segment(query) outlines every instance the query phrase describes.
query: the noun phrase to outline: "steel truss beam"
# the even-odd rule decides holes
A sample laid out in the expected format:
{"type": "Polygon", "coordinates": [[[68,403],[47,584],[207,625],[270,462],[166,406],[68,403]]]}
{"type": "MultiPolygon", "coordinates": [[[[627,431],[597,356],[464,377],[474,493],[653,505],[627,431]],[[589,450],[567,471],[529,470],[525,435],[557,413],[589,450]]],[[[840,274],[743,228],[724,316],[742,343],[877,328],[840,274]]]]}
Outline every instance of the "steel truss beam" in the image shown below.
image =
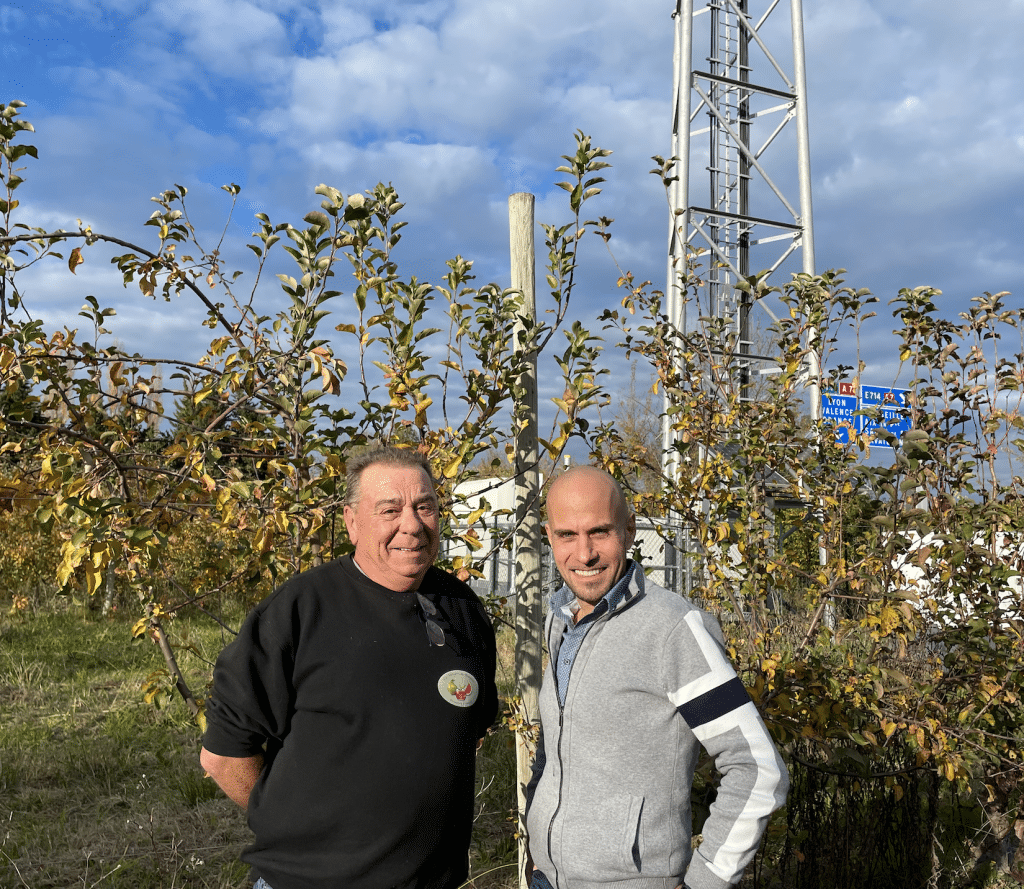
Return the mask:
{"type": "Polygon", "coordinates": [[[678,278],[689,256],[699,249],[706,258],[696,269],[708,281],[712,312],[726,319],[743,352],[750,351],[749,305],[734,285],[754,271],[777,271],[796,251],[802,251],[802,271],[814,272],[814,260],[802,13],[801,0],[790,0],[790,28],[777,27],[770,17],[788,0],[772,0],[756,21],[750,9],[758,0],[708,0],[696,11],[693,0],[675,0],[675,83],[672,151],[677,160],[670,196],[673,211],[669,249],[667,309],[674,322],[684,330],[687,324],[678,278]],[[707,55],[696,64],[694,57],[695,34],[708,46],[707,55]],[[794,60],[789,71],[778,61],[788,55],[794,60]],[[703,190],[700,186],[699,167],[705,171],[703,190]],[[694,126],[705,117],[706,126],[694,126]],[[795,127],[795,138],[786,138],[795,127]]]}

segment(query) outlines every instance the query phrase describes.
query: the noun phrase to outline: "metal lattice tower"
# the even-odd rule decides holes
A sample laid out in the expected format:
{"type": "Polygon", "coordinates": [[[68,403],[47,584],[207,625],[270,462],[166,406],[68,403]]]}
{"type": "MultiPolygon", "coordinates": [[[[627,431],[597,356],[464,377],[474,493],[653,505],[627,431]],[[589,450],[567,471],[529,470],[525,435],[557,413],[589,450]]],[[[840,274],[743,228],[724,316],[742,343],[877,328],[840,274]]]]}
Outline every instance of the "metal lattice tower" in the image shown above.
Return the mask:
{"type": "MultiPolygon", "coordinates": [[[[707,281],[710,304],[700,308],[724,320],[742,356],[738,383],[746,393],[752,367],[766,359],[752,353],[749,298],[734,286],[755,271],[814,271],[810,160],[801,0],[789,0],[789,28],[775,12],[788,0],[702,0],[702,8],[694,11],[694,0],[675,0],[675,85],[672,154],[677,160],[669,194],[672,212],[666,295],[667,316],[679,330],[690,331],[678,276],[694,261],[696,275],[707,281]],[[709,49],[699,65],[694,62],[695,35],[709,49]],[[691,258],[696,250],[704,251],[698,260],[691,258]],[[792,60],[787,70],[778,60],[792,60]],[[799,251],[801,264],[793,269],[799,251]]],[[[663,431],[663,469],[670,480],[680,468],[667,393],[663,431]]],[[[666,569],[675,567],[678,553],[692,553],[688,529],[681,527],[675,548],[666,547],[666,569]]],[[[808,367],[812,419],[820,413],[817,367],[808,367]]],[[[693,585],[691,558],[683,564],[682,588],[688,595],[693,585]]]]}
{"type": "Polygon", "coordinates": [[[734,285],[753,271],[778,270],[797,250],[802,251],[802,271],[813,272],[814,260],[802,13],[801,0],[790,0],[790,28],[778,27],[780,16],[770,17],[786,0],[711,0],[695,12],[693,0],[677,0],[675,12],[675,86],[672,154],[678,159],[670,194],[673,211],[669,251],[667,306],[670,319],[683,330],[688,328],[677,276],[688,256],[698,249],[705,251],[696,271],[708,281],[709,310],[725,320],[744,354],[751,354],[750,304],[734,285]],[[709,49],[699,65],[694,60],[695,35],[709,49]],[[758,5],[765,7],[757,20],[749,7],[758,5]],[[777,59],[792,59],[788,71],[777,59]],[[702,167],[706,187],[700,185],[702,167]]]}

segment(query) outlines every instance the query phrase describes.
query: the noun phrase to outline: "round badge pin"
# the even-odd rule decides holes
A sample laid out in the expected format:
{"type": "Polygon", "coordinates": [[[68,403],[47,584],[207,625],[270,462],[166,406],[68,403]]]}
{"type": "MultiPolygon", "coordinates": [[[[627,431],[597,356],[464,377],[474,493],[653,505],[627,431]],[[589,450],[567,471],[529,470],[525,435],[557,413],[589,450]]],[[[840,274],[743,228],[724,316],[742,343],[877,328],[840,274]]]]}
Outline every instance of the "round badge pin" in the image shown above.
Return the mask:
{"type": "Polygon", "coordinates": [[[469,707],[476,701],[479,695],[479,683],[469,672],[456,670],[447,672],[440,677],[437,686],[439,692],[443,699],[457,707],[469,707]]]}

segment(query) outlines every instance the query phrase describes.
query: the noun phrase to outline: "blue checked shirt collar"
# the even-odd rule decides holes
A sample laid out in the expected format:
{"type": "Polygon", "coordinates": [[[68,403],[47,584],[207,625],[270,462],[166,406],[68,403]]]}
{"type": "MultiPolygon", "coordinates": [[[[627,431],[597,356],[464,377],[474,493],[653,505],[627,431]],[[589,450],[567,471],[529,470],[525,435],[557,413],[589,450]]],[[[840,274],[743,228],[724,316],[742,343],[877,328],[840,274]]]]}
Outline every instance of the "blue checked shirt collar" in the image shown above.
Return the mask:
{"type": "Polygon", "coordinates": [[[569,675],[576,656],[591,625],[603,615],[619,607],[629,592],[631,578],[637,564],[631,559],[627,565],[627,570],[623,576],[602,598],[590,613],[581,619],[578,623],[574,623],[579,606],[574,595],[567,585],[562,585],[553,595],[549,606],[550,610],[559,612],[565,622],[565,627],[555,663],[553,664],[560,702],[564,705],[569,675]]]}
{"type": "MultiPolygon", "coordinates": [[[[627,564],[627,569],[623,576],[602,598],[590,614],[580,622],[584,623],[596,619],[605,613],[618,607],[628,592],[630,580],[637,563],[630,559],[627,564]]],[[[549,605],[550,610],[557,609],[562,615],[570,628],[574,626],[575,616],[579,607],[574,595],[567,585],[563,584],[552,596],[549,605]]]]}

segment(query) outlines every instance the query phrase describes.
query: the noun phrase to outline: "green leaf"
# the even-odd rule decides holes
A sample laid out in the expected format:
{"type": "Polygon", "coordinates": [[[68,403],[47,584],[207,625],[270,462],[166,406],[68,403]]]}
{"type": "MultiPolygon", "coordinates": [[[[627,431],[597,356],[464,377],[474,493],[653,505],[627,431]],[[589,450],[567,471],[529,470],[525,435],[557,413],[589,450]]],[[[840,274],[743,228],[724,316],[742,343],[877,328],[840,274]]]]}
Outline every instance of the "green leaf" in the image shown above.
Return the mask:
{"type": "Polygon", "coordinates": [[[319,211],[311,211],[304,216],[303,220],[310,225],[326,229],[330,227],[330,219],[326,214],[319,211]]]}

